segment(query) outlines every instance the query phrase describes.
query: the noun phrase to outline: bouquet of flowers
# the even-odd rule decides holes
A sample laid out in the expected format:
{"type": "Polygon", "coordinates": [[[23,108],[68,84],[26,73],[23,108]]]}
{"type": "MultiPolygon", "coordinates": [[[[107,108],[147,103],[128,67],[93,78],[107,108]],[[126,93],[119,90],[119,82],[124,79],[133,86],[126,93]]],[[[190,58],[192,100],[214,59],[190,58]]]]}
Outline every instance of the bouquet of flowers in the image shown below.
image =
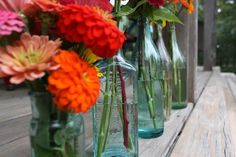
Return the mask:
{"type": "MultiPolygon", "coordinates": [[[[119,28],[120,21],[122,16],[144,16],[156,20],[160,20],[174,22],[179,22],[178,18],[169,10],[163,7],[166,1],[164,0],[131,0],[125,2],[121,0],[114,0],[114,8],[109,0],[0,0],[0,77],[9,77],[12,84],[19,84],[24,82],[29,86],[32,103],[32,117],[30,134],[31,138],[32,156],[37,157],[47,156],[50,157],[74,157],[83,156],[85,149],[79,150],[78,131],[84,129],[79,127],[81,119],[76,118],[78,113],[83,113],[89,111],[96,103],[103,106],[96,105],[93,116],[94,120],[94,143],[94,156],[99,157],[107,150],[108,156],[121,156],[125,154],[137,156],[137,135],[136,86],[135,82],[137,78],[133,75],[137,69],[126,63],[121,56],[115,57],[117,53],[122,51],[122,47],[126,39],[125,35],[119,28]],[[108,144],[115,145],[113,151],[109,150],[108,144]],[[123,143],[123,146],[118,148],[116,143],[123,143]],[[112,116],[115,112],[115,121],[112,120],[112,116]],[[112,151],[119,152],[112,155],[112,151]],[[116,137],[122,136],[121,140],[116,137]],[[108,139],[114,137],[113,141],[108,139]],[[118,129],[118,124],[121,129],[118,129]]],[[[150,117],[156,118],[153,111],[155,106],[150,95],[149,106],[150,117]]],[[[183,0],[179,1],[192,13],[191,2],[187,3],[183,0]]],[[[145,85],[146,94],[153,90],[145,85]]],[[[142,78],[146,77],[144,71],[142,78]]],[[[173,3],[180,2],[175,0],[173,3]]],[[[172,4],[172,0],[168,1],[172,4]]]]}
{"type": "Polygon", "coordinates": [[[61,156],[65,157],[70,156],[78,156],[78,149],[78,142],[75,131],[80,129],[77,126],[72,132],[69,122],[79,122],[66,113],[71,113],[75,114],[88,111],[91,107],[95,105],[99,95],[100,89],[100,82],[99,78],[101,74],[95,64],[99,60],[106,58],[112,58],[122,46],[125,40],[125,34],[119,30],[111,13],[113,8],[110,2],[105,0],[6,0],[1,0],[0,5],[0,77],[9,77],[12,84],[19,84],[25,82],[30,89],[30,94],[33,105],[32,106],[31,136],[32,156],[61,156]],[[46,96],[42,97],[43,92],[46,96]]]}
{"type": "Polygon", "coordinates": [[[0,53],[0,76],[3,77],[7,76],[11,77],[10,82],[14,84],[18,84],[25,81],[33,91],[40,91],[49,90],[55,97],[56,103],[62,109],[74,112],[79,112],[88,110],[95,103],[99,88],[98,71],[93,63],[99,59],[104,58],[110,58],[115,55],[122,46],[125,39],[124,34],[117,28],[116,23],[109,12],[113,9],[109,2],[101,1],[63,0],[59,1],[41,0],[14,0],[5,0],[0,3],[1,24],[0,33],[1,46],[0,53]],[[83,104],[75,102],[77,98],[76,93],[83,95],[82,93],[89,95],[87,107],[82,107],[83,104]],[[63,92],[74,96],[76,98],[68,98],[63,92]],[[78,105],[73,105],[74,102],[78,105]]]}

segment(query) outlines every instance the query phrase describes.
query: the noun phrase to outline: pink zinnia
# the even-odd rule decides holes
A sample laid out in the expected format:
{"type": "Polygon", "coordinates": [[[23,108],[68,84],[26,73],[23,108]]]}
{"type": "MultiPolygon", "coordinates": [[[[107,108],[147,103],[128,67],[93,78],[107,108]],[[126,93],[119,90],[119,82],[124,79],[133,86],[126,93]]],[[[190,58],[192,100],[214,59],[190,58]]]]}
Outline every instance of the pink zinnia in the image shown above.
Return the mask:
{"type": "Polygon", "coordinates": [[[148,0],[148,3],[153,6],[157,8],[159,8],[159,7],[164,5],[165,4],[165,0],[148,0]]]}
{"type": "Polygon", "coordinates": [[[19,84],[26,80],[32,81],[44,76],[46,71],[54,70],[60,67],[54,63],[53,58],[58,51],[59,46],[61,45],[61,41],[58,39],[55,41],[49,40],[48,36],[41,36],[31,35],[27,33],[23,33],[21,36],[20,41],[11,46],[7,46],[4,48],[0,48],[0,77],[10,76],[10,82],[14,84],[19,84]]]}
{"type": "Polygon", "coordinates": [[[10,11],[19,12],[23,10],[24,10],[28,3],[29,5],[31,1],[32,0],[0,0],[0,9],[2,10],[6,10],[10,11]]]}
{"type": "Polygon", "coordinates": [[[15,12],[7,11],[0,10],[0,36],[9,35],[13,33],[14,31],[17,32],[22,32],[24,28],[25,25],[22,20],[15,12]]]}

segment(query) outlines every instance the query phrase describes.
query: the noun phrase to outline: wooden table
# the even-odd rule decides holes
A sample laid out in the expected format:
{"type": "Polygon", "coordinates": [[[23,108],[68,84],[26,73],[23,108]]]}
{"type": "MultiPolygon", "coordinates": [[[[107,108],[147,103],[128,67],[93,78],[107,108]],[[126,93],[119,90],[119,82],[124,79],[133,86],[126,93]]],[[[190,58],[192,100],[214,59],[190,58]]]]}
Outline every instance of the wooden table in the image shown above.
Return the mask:
{"type": "MultiPolygon", "coordinates": [[[[165,133],[159,138],[148,140],[139,139],[139,145],[140,157],[163,157],[167,156],[180,157],[235,157],[236,131],[236,76],[233,74],[224,74],[217,72],[198,72],[196,86],[199,87],[195,90],[196,98],[196,104],[189,103],[186,109],[174,111],[169,121],[165,123],[165,133]]],[[[28,136],[29,124],[31,113],[30,103],[26,89],[20,89],[10,92],[0,89],[0,157],[30,157],[30,148],[28,136]]],[[[90,147],[92,131],[86,131],[87,146],[90,147]]],[[[85,116],[87,129],[91,124],[90,115],[89,114],[85,116]]]]}

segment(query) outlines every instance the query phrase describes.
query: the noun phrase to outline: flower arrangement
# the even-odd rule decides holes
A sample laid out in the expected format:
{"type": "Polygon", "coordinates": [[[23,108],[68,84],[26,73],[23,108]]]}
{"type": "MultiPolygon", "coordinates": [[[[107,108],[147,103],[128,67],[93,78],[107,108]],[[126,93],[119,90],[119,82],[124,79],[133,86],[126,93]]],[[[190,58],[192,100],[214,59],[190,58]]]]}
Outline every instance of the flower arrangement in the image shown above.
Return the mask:
{"type": "Polygon", "coordinates": [[[111,12],[112,6],[109,2],[102,1],[64,0],[59,1],[41,0],[19,0],[14,2],[10,0],[5,0],[0,3],[1,26],[0,30],[1,42],[7,43],[0,48],[0,77],[10,77],[10,82],[14,84],[19,84],[26,81],[32,91],[50,91],[55,97],[55,103],[62,110],[73,112],[87,112],[96,102],[99,92],[99,83],[98,72],[93,64],[87,61],[84,55],[85,47],[91,49],[85,54],[90,57],[93,53],[95,57],[110,58],[116,54],[124,42],[125,38],[123,33],[117,28],[116,23],[112,18],[111,12]]]}
{"type": "Polygon", "coordinates": [[[33,105],[32,110],[31,130],[30,132],[33,157],[44,156],[61,156],[66,157],[70,156],[77,157],[80,153],[78,155],[78,134],[75,132],[82,129],[74,125],[78,123],[78,118],[71,118],[70,112],[74,114],[87,112],[96,104],[100,91],[100,80],[101,74],[95,63],[99,60],[112,58],[122,46],[125,40],[125,34],[119,30],[111,13],[113,8],[109,1],[81,0],[4,0],[0,2],[0,41],[1,45],[0,50],[0,77],[6,77],[10,78],[10,83],[15,84],[26,83],[30,90],[30,94],[33,105]],[[54,102],[51,103],[51,97],[54,102]],[[34,131],[36,129],[40,130],[34,131]]]}
{"type": "MultiPolygon", "coordinates": [[[[136,95],[134,79],[128,79],[129,74],[136,71],[133,67],[125,63],[121,57],[115,57],[118,52],[122,51],[122,47],[127,37],[119,28],[122,16],[128,16],[135,19],[139,16],[146,17],[155,20],[159,20],[173,22],[181,22],[167,5],[182,5],[187,9],[189,13],[193,12],[192,1],[182,0],[130,0],[123,5],[121,0],[115,0],[113,5],[107,0],[1,0],[0,6],[0,77],[9,77],[12,84],[19,84],[25,82],[32,93],[47,93],[48,101],[48,105],[52,96],[54,110],[59,110],[59,120],[65,121],[64,113],[83,113],[89,111],[98,102],[103,105],[100,115],[98,125],[99,130],[96,135],[95,156],[101,157],[107,147],[111,134],[113,106],[117,112],[117,118],[122,129],[122,141],[125,152],[131,152],[137,155],[137,140],[136,133],[137,129],[130,119],[136,122],[137,115],[134,109],[129,111],[129,105],[135,103],[136,95]],[[128,83],[132,83],[132,90],[127,91],[128,83]],[[131,117],[129,113],[135,114],[131,117]],[[127,71],[124,66],[128,66],[127,71]],[[134,134],[130,136],[130,132],[134,134]]],[[[43,147],[41,137],[47,140],[46,148],[48,143],[52,143],[51,138],[45,130],[52,130],[54,141],[52,150],[57,152],[51,154],[45,151],[43,155],[52,157],[59,156],[58,151],[64,157],[72,156],[76,157],[76,151],[73,152],[74,156],[67,154],[71,148],[69,146],[72,142],[67,143],[65,139],[70,139],[73,134],[68,125],[64,130],[57,122],[58,118],[53,120],[53,127],[57,126],[57,129],[48,127],[40,132],[40,136],[32,141],[43,147]]],[[[148,99],[150,116],[155,118],[153,111],[155,107],[151,99],[148,99]]],[[[154,96],[153,82],[150,88],[145,86],[146,93],[154,96]]],[[[48,123],[49,119],[55,116],[48,114],[43,121],[48,123]]],[[[144,70],[141,74],[143,78],[147,77],[144,70]]],[[[40,106],[41,111],[46,110],[45,106],[40,106]]],[[[156,75],[151,69],[150,74],[156,75]]],[[[39,100],[42,97],[36,94],[39,100]]]]}

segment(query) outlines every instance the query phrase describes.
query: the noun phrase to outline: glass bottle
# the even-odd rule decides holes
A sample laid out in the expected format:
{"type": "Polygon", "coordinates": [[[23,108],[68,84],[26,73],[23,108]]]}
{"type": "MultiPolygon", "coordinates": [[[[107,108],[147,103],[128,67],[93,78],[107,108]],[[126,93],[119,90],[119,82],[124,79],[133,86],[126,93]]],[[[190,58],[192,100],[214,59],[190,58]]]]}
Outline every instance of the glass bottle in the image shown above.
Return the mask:
{"type": "Polygon", "coordinates": [[[162,69],[162,90],[163,94],[164,110],[165,120],[169,120],[171,114],[172,100],[172,72],[173,74],[172,63],[169,54],[165,46],[162,34],[162,26],[159,24],[156,25],[157,35],[157,46],[161,57],[162,69]]]}
{"type": "Polygon", "coordinates": [[[121,53],[111,59],[105,59],[99,62],[97,66],[101,74],[100,81],[100,95],[97,101],[97,103],[93,108],[93,143],[94,157],[138,157],[138,144],[137,121],[138,116],[137,109],[137,84],[136,71],[134,67],[125,61],[121,53]]]}
{"type": "Polygon", "coordinates": [[[138,129],[139,137],[144,138],[153,138],[158,137],[162,135],[164,130],[164,120],[162,90],[161,86],[162,84],[161,77],[162,79],[161,63],[161,59],[158,50],[153,41],[151,35],[149,21],[145,18],[141,18],[139,21],[139,34],[137,42],[138,46],[137,58],[138,76],[138,129]]]}
{"type": "Polygon", "coordinates": [[[186,107],[187,105],[187,73],[186,62],[185,58],[180,50],[177,42],[175,26],[173,23],[171,26],[171,42],[172,54],[173,72],[173,77],[172,90],[173,94],[172,101],[172,109],[181,109],[186,107]]]}
{"type": "Polygon", "coordinates": [[[61,112],[56,109],[53,104],[52,97],[48,92],[32,92],[28,95],[30,95],[32,110],[32,117],[30,125],[30,136],[32,157],[85,157],[85,145],[84,124],[83,118],[81,115],[61,112]]]}

